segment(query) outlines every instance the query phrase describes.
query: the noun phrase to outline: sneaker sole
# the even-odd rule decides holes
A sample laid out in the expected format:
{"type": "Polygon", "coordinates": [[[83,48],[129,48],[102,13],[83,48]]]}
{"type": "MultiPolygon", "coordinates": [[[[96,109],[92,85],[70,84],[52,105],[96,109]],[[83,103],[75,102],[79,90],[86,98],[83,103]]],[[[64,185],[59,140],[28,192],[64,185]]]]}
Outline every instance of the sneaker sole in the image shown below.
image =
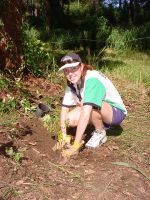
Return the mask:
{"type": "Polygon", "coordinates": [[[98,148],[99,147],[107,141],[107,137],[106,135],[97,147],[93,147],[87,146],[85,144],[85,147],[89,149],[98,148]]]}

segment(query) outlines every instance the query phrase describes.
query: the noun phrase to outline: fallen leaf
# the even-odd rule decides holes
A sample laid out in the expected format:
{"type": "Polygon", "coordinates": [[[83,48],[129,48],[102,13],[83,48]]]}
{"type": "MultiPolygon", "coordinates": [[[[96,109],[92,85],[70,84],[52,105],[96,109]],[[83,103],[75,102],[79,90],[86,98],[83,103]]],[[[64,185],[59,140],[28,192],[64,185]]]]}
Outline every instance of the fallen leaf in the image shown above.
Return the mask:
{"type": "Polygon", "coordinates": [[[88,175],[95,173],[95,171],[90,169],[88,170],[84,170],[87,176],[88,175]]]}
{"type": "Polygon", "coordinates": [[[110,146],[107,148],[111,151],[115,150],[119,150],[119,147],[117,146],[110,146]]]}

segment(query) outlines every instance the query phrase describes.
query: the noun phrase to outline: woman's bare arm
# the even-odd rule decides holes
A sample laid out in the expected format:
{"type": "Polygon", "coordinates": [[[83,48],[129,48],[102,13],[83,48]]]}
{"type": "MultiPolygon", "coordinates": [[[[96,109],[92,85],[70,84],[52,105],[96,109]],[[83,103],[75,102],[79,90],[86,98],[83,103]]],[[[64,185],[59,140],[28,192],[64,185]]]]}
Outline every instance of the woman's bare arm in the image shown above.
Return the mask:
{"type": "Polygon", "coordinates": [[[60,119],[60,127],[64,137],[65,135],[66,137],[67,132],[66,134],[66,121],[67,115],[69,111],[69,108],[67,107],[62,106],[61,110],[60,119]]]}
{"type": "Polygon", "coordinates": [[[90,105],[83,105],[82,107],[80,116],[77,128],[75,140],[77,143],[81,143],[82,137],[87,126],[89,122],[91,113],[92,111],[92,106],[90,105]]]}

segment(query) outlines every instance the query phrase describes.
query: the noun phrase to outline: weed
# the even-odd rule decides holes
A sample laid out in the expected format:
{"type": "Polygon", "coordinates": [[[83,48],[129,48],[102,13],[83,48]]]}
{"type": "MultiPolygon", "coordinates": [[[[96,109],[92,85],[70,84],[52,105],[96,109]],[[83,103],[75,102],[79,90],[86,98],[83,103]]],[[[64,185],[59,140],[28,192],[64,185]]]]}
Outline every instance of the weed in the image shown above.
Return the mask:
{"type": "Polygon", "coordinates": [[[13,159],[14,160],[18,163],[21,162],[21,161],[23,157],[23,153],[21,152],[16,151],[13,147],[6,147],[5,149],[6,155],[13,159]]]}
{"type": "Polygon", "coordinates": [[[11,111],[9,110],[15,109],[16,105],[16,102],[14,97],[8,94],[7,93],[6,98],[2,99],[0,99],[0,112],[5,112],[3,113],[8,112],[11,111]]]}
{"type": "Polygon", "coordinates": [[[12,195],[15,196],[17,196],[18,193],[17,192],[11,185],[9,186],[7,186],[7,187],[3,193],[1,194],[0,199],[1,200],[11,199],[10,195],[11,197],[12,195]]]}
{"type": "Polygon", "coordinates": [[[5,81],[2,79],[0,79],[0,90],[4,89],[5,87],[5,81]]]}
{"type": "Polygon", "coordinates": [[[59,117],[58,113],[54,113],[50,115],[48,114],[46,114],[42,119],[44,127],[48,130],[48,132],[53,133],[54,133],[58,130],[59,124],[59,117]]]}
{"type": "Polygon", "coordinates": [[[24,109],[26,115],[28,112],[35,111],[36,109],[36,107],[31,105],[30,101],[25,98],[23,98],[20,102],[21,105],[24,109]]]}
{"type": "Polygon", "coordinates": [[[112,164],[120,166],[123,166],[134,169],[135,170],[141,174],[148,180],[150,180],[150,177],[147,176],[143,170],[139,168],[135,165],[124,162],[113,162],[112,164]]]}

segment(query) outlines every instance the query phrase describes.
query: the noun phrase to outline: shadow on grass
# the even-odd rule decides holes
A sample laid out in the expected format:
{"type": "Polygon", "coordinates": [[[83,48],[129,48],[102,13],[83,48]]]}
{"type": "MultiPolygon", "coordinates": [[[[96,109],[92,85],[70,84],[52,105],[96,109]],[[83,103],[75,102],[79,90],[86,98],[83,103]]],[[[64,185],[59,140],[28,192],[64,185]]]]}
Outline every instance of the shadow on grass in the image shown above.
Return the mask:
{"type": "Polygon", "coordinates": [[[122,61],[114,60],[101,60],[99,64],[100,68],[106,69],[110,71],[115,70],[113,69],[118,68],[125,65],[126,64],[122,61]]]}
{"type": "Polygon", "coordinates": [[[106,131],[108,136],[117,136],[121,135],[122,131],[123,133],[123,127],[122,129],[121,125],[114,125],[112,126],[106,131]]]}

